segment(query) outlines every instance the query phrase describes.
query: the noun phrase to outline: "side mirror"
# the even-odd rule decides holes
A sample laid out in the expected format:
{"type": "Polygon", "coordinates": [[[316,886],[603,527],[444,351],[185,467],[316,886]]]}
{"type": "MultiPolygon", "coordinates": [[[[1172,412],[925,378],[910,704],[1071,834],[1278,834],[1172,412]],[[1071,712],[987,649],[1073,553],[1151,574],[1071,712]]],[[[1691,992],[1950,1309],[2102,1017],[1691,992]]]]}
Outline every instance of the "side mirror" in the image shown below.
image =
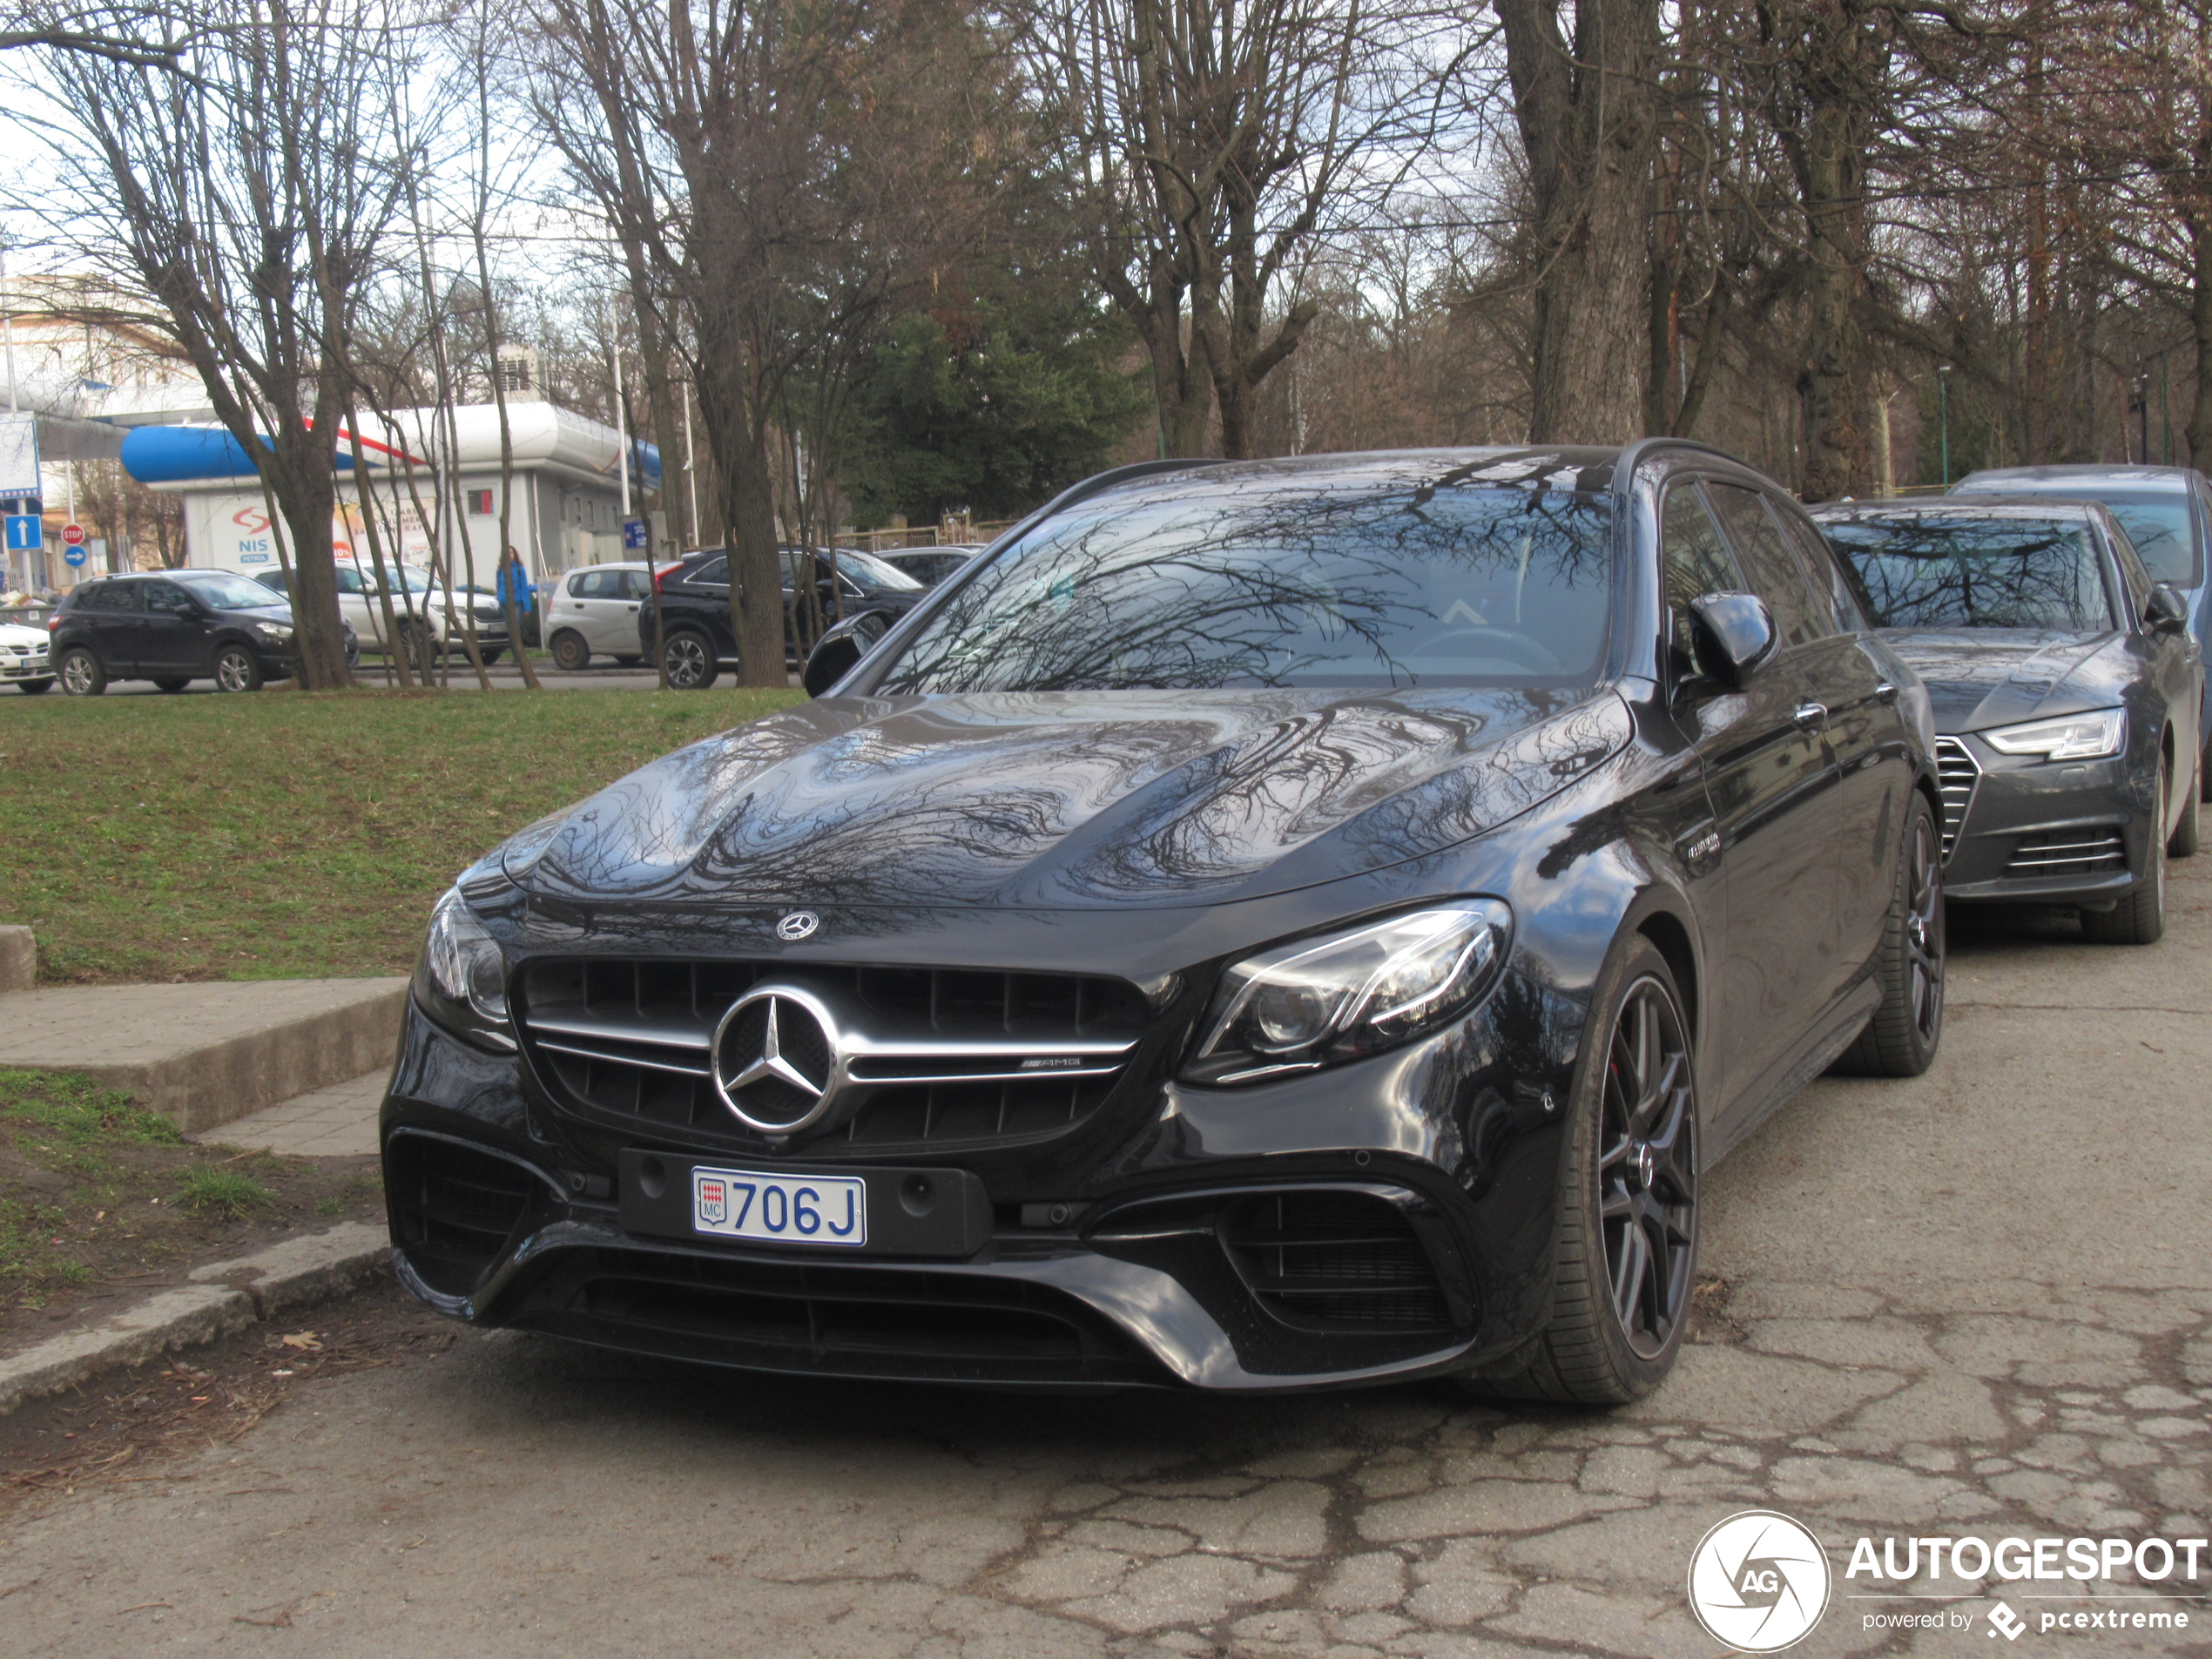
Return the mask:
{"type": "Polygon", "coordinates": [[[2187,602],[2170,582],[2159,582],[2153,586],[2146,604],[2145,620],[2154,633],[2179,634],[2186,631],[2188,621],[2187,602]]]}
{"type": "Polygon", "coordinates": [[[1779,638],[1766,604],[1754,594],[1721,591],[1704,594],[1689,604],[1700,666],[1708,675],[1733,689],[1741,687],[1774,655],[1779,638]]]}
{"type": "Polygon", "coordinates": [[[846,620],[826,631],[807,658],[801,677],[802,685],[810,697],[821,697],[849,673],[888,631],[889,624],[880,613],[869,612],[846,620]]]}

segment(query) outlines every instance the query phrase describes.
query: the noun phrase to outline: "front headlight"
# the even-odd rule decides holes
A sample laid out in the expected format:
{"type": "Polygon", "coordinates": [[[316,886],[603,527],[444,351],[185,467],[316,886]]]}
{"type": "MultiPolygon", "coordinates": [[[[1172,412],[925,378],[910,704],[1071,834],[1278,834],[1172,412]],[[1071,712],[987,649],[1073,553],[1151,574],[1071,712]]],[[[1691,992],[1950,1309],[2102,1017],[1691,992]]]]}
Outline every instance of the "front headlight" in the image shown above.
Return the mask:
{"type": "Polygon", "coordinates": [[[2125,710],[2111,708],[1996,729],[1977,734],[1992,747],[2006,755],[2033,755],[2049,761],[2099,759],[2118,754],[2126,745],[2125,710]]]}
{"type": "Polygon", "coordinates": [[[1359,1057],[1413,1039],[1456,1017],[1490,989],[1502,970],[1511,938],[1512,911],[1500,900],[1478,899],[1403,914],[1359,928],[1278,947],[1239,962],[1227,971],[1209,1014],[1204,1039],[1183,1072],[1187,1081],[1211,1085],[1247,1082],[1359,1057]]]}
{"type": "Polygon", "coordinates": [[[505,965],[500,948],[468,907],[458,889],[448,890],[435,909],[415,986],[426,1008],[455,1034],[482,1045],[511,1050],[516,1048],[505,997],[505,965]]]}
{"type": "Polygon", "coordinates": [[[287,641],[293,637],[294,631],[293,625],[266,621],[257,621],[253,624],[254,631],[261,637],[273,641],[287,641]]]}

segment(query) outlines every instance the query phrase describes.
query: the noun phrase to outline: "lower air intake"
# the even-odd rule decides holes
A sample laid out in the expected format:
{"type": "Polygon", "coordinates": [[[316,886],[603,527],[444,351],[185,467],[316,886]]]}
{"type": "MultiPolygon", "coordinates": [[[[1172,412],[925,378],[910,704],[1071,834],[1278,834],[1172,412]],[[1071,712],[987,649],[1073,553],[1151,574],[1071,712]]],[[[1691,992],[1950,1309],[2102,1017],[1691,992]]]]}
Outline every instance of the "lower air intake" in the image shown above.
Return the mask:
{"type": "Polygon", "coordinates": [[[1307,1331],[1420,1331],[1449,1329],[1452,1323],[1441,1285],[1427,1253],[1406,1218],[1388,1201],[1366,1193],[1319,1190],[1272,1193],[1240,1202],[1225,1211],[1220,1226],[1221,1243],[1258,1302],[1285,1323],[1307,1331]]]}
{"type": "Polygon", "coordinates": [[[432,1288],[452,1294],[467,1294],[503,1251],[520,1224],[540,1184],[522,1167],[501,1157],[429,1136],[403,1133],[394,1137],[387,1161],[387,1201],[408,1261],[432,1288]]]}

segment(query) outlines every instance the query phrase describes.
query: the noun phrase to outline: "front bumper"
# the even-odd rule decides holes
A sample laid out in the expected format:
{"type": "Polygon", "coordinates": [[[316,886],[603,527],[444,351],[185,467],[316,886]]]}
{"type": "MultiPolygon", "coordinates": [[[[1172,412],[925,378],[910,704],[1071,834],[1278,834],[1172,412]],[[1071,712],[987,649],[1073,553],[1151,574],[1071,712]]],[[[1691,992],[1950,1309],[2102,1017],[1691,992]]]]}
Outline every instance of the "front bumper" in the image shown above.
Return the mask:
{"type": "Polygon", "coordinates": [[[34,652],[20,653],[12,651],[0,651],[0,683],[51,678],[53,675],[50,652],[44,648],[34,652]]]}
{"type": "Polygon", "coordinates": [[[2128,753],[2101,760],[2053,763],[2000,754],[1971,734],[1939,738],[1946,794],[1946,836],[1951,845],[1943,875],[1947,900],[2096,903],[2118,899],[2141,879],[2155,833],[2156,765],[2128,753]]]}
{"type": "Polygon", "coordinates": [[[930,1177],[938,1192],[965,1194],[958,1228],[894,1238],[864,1257],[705,1237],[687,1224],[690,1164],[731,1167],[732,1155],[658,1130],[611,1137],[558,1104],[527,1056],[495,1056],[455,1039],[411,1001],[399,1061],[382,1111],[382,1143],[397,1272],[420,1297],[449,1316],[634,1352],[766,1372],[1021,1386],[1160,1386],[1251,1393],[1352,1386],[1494,1364],[1524,1345],[1548,1319],[1552,1212],[1577,1009],[1513,976],[1460,1024],[1409,1048],[1271,1087],[1199,1091],[1158,1078],[1130,1080],[1145,1096],[1113,1146],[1060,1166],[914,1156],[878,1168],[779,1157],[755,1163],[779,1172],[930,1177]]]}

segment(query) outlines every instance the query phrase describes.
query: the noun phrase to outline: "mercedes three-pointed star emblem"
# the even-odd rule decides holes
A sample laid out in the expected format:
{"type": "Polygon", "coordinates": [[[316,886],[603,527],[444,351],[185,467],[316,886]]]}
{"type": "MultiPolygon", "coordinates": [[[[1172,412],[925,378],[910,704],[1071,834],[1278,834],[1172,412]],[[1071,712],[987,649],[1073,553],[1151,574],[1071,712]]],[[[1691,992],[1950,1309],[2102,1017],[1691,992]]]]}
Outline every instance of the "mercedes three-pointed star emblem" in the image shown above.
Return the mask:
{"type": "Polygon", "coordinates": [[[779,1009],[785,1005],[782,998],[768,997],[761,1053],[727,1085],[733,1094],[767,1078],[779,1080],[806,1094],[811,1099],[819,1098],[825,1090],[782,1056],[779,1025],[779,1009]]]}
{"type": "MultiPolygon", "coordinates": [[[[830,1009],[806,988],[782,984],[754,987],[725,1013],[712,1036],[713,1076],[718,1094],[741,1123],[764,1135],[786,1137],[816,1123],[831,1109],[842,1076],[839,1029],[830,1009]],[[790,1090],[805,1107],[794,1116],[774,1114],[770,1109],[782,1090],[790,1090]],[[824,1069],[819,1080],[794,1063],[793,1055],[824,1069]],[[764,1016],[756,1032],[740,1022],[757,1007],[764,1016]],[[764,1097],[748,1099],[748,1092],[764,1085],[774,1085],[764,1097]],[[806,1024],[813,1026],[816,1042],[806,1041],[806,1024]]],[[[781,1095],[782,1102],[792,1104],[792,1095],[781,1095]]]]}

